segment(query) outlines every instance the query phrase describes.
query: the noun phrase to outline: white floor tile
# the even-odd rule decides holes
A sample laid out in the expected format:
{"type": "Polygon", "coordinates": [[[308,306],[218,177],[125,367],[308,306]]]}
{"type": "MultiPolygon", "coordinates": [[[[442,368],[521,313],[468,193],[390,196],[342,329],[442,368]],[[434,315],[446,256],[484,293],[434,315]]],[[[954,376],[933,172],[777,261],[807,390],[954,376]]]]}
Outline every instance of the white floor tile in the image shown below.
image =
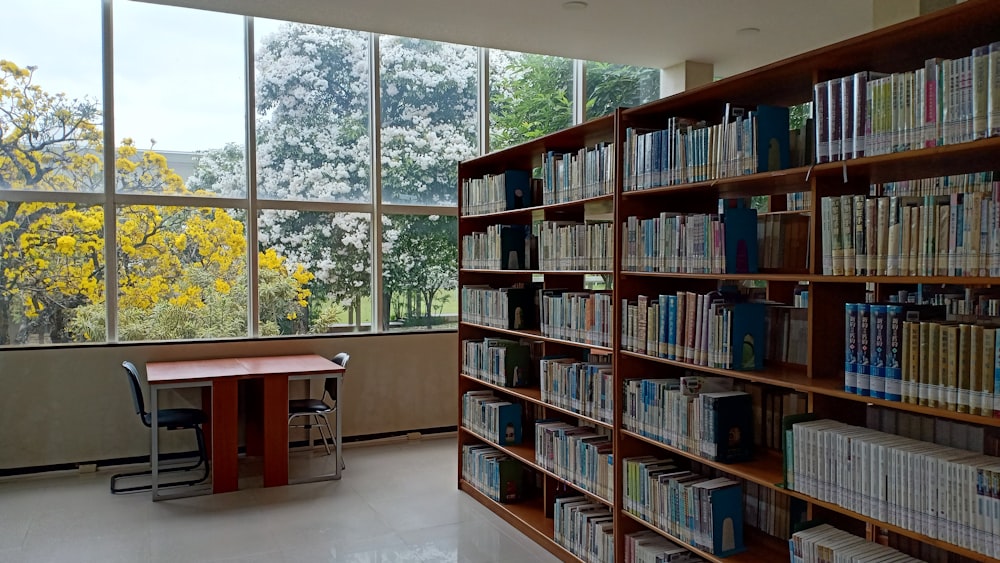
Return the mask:
{"type": "MultiPolygon", "coordinates": [[[[241,491],[151,503],[148,494],[110,495],[107,489],[112,470],[83,475],[71,473],[0,480],[0,563],[121,562],[149,561],[160,562],[200,561],[255,563],[343,562],[356,563],[510,563],[553,562],[557,559],[457,489],[457,453],[454,439],[431,439],[344,450],[347,467],[342,480],[260,489],[259,459],[241,461],[241,491]]],[[[334,458],[321,450],[292,452],[290,475],[323,474],[334,470],[334,458]]]]}

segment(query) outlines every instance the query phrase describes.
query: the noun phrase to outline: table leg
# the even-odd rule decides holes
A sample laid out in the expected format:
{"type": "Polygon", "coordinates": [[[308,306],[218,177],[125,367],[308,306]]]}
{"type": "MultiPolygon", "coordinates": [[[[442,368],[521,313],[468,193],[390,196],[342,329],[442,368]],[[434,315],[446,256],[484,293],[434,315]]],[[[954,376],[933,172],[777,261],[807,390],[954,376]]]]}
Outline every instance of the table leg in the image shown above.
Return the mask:
{"type": "Polygon", "coordinates": [[[263,465],[264,487],[288,485],[288,376],[265,376],[264,382],[263,428],[264,438],[263,465]]]}
{"type": "Polygon", "coordinates": [[[155,386],[150,386],[151,430],[151,453],[150,457],[151,469],[151,495],[154,501],[158,495],[158,475],[159,471],[158,448],[159,444],[158,437],[158,388],[155,386]]]}
{"type": "Polygon", "coordinates": [[[212,388],[212,402],[211,413],[212,427],[213,493],[219,493],[234,491],[238,489],[238,426],[237,422],[238,400],[237,380],[220,378],[213,381],[212,388]]]}
{"type": "Polygon", "coordinates": [[[337,375],[336,380],[337,398],[336,411],[336,439],[335,444],[336,454],[334,479],[341,479],[342,463],[342,414],[343,396],[341,387],[343,378],[343,373],[337,375]]]}

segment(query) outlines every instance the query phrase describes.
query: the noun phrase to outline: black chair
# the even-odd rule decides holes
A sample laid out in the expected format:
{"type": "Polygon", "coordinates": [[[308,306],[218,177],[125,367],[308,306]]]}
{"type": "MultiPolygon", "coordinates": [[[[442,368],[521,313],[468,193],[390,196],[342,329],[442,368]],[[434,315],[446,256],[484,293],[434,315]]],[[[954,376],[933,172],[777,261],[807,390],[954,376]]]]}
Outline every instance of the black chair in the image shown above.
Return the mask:
{"type": "MultiPolygon", "coordinates": [[[[199,484],[205,481],[209,474],[209,464],[202,426],[207,418],[203,410],[191,408],[180,408],[176,409],[158,409],[158,427],[169,430],[186,429],[194,429],[197,440],[199,457],[197,463],[190,465],[171,467],[159,470],[159,473],[182,472],[193,471],[204,465],[204,471],[200,478],[167,483],[159,486],[168,487],[199,484]]],[[[152,414],[146,411],[137,369],[131,362],[124,361],[122,365],[132,393],[133,403],[136,413],[147,428],[151,428],[152,414]]],[[[116,487],[117,480],[125,478],[151,475],[151,470],[115,474],[111,478],[110,486],[112,494],[132,492],[151,489],[151,484],[128,487],[116,487]]]]}
{"type": "MultiPolygon", "coordinates": [[[[325,390],[322,399],[295,399],[289,401],[289,427],[306,429],[308,443],[312,447],[312,437],[311,430],[314,426],[320,431],[327,454],[331,454],[330,446],[328,441],[336,443],[327,414],[336,412],[338,407],[337,384],[337,377],[328,377],[325,381],[325,390]],[[306,417],[306,423],[299,425],[290,424],[296,417],[306,417]]],[[[350,357],[349,353],[339,353],[330,360],[346,369],[350,357]]],[[[345,465],[341,459],[342,468],[345,465]]]]}

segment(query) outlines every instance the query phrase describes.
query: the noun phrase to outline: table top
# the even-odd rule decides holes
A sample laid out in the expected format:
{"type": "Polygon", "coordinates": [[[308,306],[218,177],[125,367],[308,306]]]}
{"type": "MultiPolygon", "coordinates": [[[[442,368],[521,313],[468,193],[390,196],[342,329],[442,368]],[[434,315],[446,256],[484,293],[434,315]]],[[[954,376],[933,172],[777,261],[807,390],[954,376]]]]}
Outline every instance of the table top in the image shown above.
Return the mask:
{"type": "Polygon", "coordinates": [[[146,363],[147,381],[151,384],[161,384],[202,381],[232,377],[257,377],[269,375],[283,376],[331,374],[344,371],[343,367],[322,356],[314,354],[253,357],[240,357],[213,359],[158,362],[150,362],[146,363]]]}

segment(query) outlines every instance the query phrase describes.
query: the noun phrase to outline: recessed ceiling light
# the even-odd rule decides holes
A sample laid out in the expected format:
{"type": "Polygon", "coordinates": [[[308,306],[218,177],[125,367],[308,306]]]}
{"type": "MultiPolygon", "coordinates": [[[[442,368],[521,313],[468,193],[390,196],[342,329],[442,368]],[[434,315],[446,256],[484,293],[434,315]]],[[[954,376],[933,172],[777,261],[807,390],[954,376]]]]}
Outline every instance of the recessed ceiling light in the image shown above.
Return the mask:
{"type": "Polygon", "coordinates": [[[570,0],[563,3],[562,6],[565,10],[577,11],[586,9],[589,5],[588,2],[581,0],[570,0]]]}
{"type": "Polygon", "coordinates": [[[736,35],[746,37],[753,36],[760,33],[760,29],[756,27],[745,27],[737,30],[736,35]]]}

